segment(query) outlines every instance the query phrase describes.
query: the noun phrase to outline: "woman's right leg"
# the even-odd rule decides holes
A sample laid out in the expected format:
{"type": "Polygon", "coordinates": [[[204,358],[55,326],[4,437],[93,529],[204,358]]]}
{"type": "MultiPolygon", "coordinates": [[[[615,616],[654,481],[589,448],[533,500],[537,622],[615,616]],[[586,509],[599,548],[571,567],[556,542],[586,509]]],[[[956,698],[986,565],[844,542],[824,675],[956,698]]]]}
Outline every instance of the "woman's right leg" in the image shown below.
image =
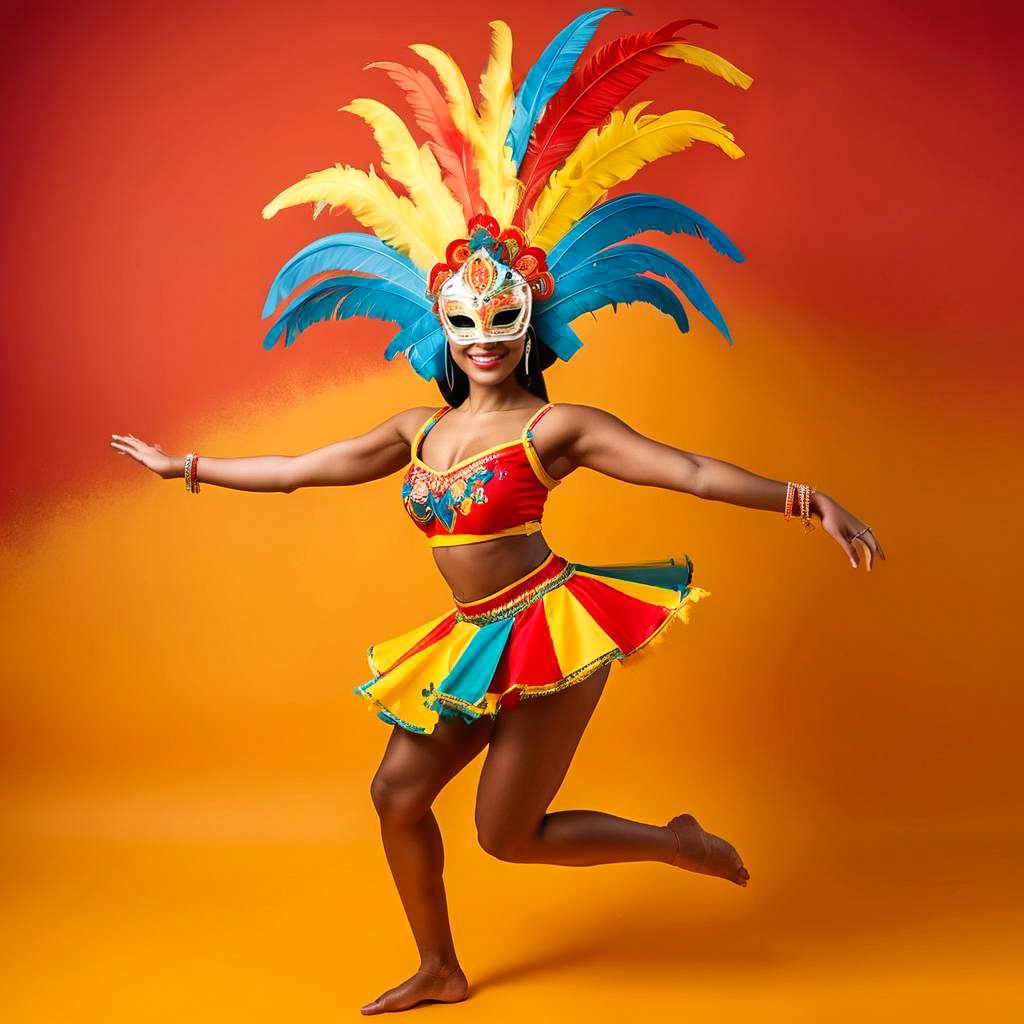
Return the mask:
{"type": "Polygon", "coordinates": [[[479,754],[488,743],[494,723],[487,715],[470,724],[460,719],[441,719],[431,734],[417,734],[395,725],[382,760],[371,784],[371,795],[378,813],[385,852],[420,954],[420,971],[362,1008],[363,1014],[402,1010],[425,998],[452,1001],[466,997],[467,984],[455,952],[442,877],[444,857],[441,833],[430,805],[444,786],[479,754]]]}

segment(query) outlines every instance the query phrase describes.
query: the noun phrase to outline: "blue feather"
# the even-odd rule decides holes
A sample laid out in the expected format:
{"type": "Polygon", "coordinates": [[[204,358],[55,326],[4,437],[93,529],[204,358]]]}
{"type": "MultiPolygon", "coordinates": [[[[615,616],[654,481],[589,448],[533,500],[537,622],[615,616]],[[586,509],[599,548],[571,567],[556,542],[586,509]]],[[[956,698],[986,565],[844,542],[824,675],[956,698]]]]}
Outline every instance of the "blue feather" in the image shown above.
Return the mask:
{"type": "Polygon", "coordinates": [[[392,340],[385,352],[385,358],[390,361],[397,355],[404,352],[435,329],[440,329],[438,317],[431,310],[425,313],[412,323],[398,332],[392,340]]]}
{"type": "Polygon", "coordinates": [[[655,248],[642,245],[620,245],[605,249],[560,278],[555,295],[560,287],[571,289],[630,274],[638,275],[647,271],[672,280],[699,312],[703,314],[726,338],[732,345],[732,339],[722,315],[695,274],[675,258],[655,248]]]}
{"type": "Polygon", "coordinates": [[[392,247],[375,236],[358,232],[346,232],[327,236],[317,240],[300,250],[281,267],[271,284],[263,309],[262,318],[269,317],[280,301],[301,282],[321,272],[339,270],[371,274],[393,282],[417,294],[425,293],[427,285],[426,277],[404,256],[392,247]]]}
{"type": "MultiPolygon", "coordinates": [[[[564,361],[568,361],[574,353],[582,347],[582,343],[576,334],[567,324],[561,323],[553,318],[544,322],[540,339],[556,356],[564,361]]],[[[537,320],[537,327],[541,322],[537,320]]]]}
{"type": "Polygon", "coordinates": [[[393,322],[405,328],[423,316],[424,310],[430,310],[433,304],[428,298],[415,296],[389,281],[351,276],[328,278],[295,298],[284,310],[264,338],[263,347],[268,350],[274,347],[281,334],[285,332],[285,347],[290,346],[297,336],[314,323],[331,319],[345,319],[356,315],[393,322]]]}
{"type": "Polygon", "coordinates": [[[550,251],[547,264],[557,280],[556,268],[568,260],[570,268],[581,263],[603,248],[648,230],[655,230],[668,234],[683,232],[708,241],[712,248],[738,262],[743,262],[744,256],[723,232],[703,216],[671,199],[645,194],[626,194],[597,205],[577,223],[550,251]]]}
{"type": "Polygon", "coordinates": [[[637,301],[648,303],[673,318],[682,332],[688,332],[689,323],[680,301],[673,291],[659,281],[632,274],[625,274],[618,278],[610,278],[590,283],[579,283],[577,287],[565,290],[560,297],[554,297],[546,303],[543,311],[537,318],[539,332],[543,338],[546,331],[568,323],[584,313],[591,312],[610,304],[616,310],[619,302],[627,304],[637,301]]]}
{"type": "Polygon", "coordinates": [[[513,117],[505,144],[513,149],[513,159],[517,170],[525,154],[532,131],[549,100],[567,81],[576,62],[592,38],[601,20],[612,13],[631,13],[622,9],[605,8],[593,10],[578,17],[556,35],[524,78],[515,96],[513,117]]]}
{"type": "Polygon", "coordinates": [[[410,348],[406,353],[413,368],[423,379],[439,379],[444,373],[444,353],[447,342],[442,328],[438,325],[437,330],[429,334],[410,348]]]}

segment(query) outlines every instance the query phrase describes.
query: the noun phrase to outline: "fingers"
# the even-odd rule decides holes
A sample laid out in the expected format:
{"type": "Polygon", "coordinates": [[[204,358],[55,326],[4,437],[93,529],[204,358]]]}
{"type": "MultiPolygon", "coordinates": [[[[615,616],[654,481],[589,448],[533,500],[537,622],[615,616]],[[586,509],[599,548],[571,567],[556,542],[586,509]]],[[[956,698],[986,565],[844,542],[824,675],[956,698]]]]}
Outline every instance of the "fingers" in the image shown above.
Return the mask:
{"type": "Polygon", "coordinates": [[[827,532],[837,541],[844,550],[853,568],[857,568],[859,561],[859,557],[857,552],[852,543],[840,532],[829,529],[827,532]]]}
{"type": "Polygon", "coordinates": [[[872,571],[874,560],[874,551],[870,544],[866,540],[867,535],[863,535],[859,538],[857,538],[857,542],[863,545],[867,554],[867,570],[868,572],[872,571]]]}

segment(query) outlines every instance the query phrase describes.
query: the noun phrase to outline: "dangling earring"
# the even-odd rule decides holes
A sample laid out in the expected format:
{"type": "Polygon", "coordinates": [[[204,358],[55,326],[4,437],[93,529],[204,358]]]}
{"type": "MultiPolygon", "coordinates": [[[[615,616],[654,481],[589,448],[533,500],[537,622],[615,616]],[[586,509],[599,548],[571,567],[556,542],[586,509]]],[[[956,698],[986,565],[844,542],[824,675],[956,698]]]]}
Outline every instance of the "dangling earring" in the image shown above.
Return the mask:
{"type": "Polygon", "coordinates": [[[531,349],[532,335],[532,330],[527,336],[526,346],[525,347],[525,363],[524,368],[526,377],[530,378],[529,361],[529,357],[531,349]]]}
{"type": "Polygon", "coordinates": [[[445,347],[445,376],[449,391],[454,391],[454,383],[450,350],[450,346],[446,340],[445,347]]]}

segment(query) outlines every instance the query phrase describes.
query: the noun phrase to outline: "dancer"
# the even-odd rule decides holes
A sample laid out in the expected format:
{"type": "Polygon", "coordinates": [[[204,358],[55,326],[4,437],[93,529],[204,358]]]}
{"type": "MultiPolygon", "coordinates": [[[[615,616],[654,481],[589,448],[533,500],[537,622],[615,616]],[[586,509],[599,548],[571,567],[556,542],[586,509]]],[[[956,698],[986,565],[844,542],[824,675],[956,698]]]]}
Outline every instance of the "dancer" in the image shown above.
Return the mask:
{"type": "Polygon", "coordinates": [[[693,273],[675,258],[652,246],[619,243],[644,231],[691,234],[738,263],[743,256],[717,226],[674,200],[643,193],[604,197],[646,163],[702,140],[735,159],[743,155],[725,125],[695,110],[645,115],[643,102],[623,111],[615,106],[655,71],[687,62],[746,89],[752,80],[732,64],[679,36],[694,20],[615,40],[580,62],[600,20],[618,11],[603,9],[581,15],[555,37],[515,91],[512,84],[510,31],[497,20],[476,106],[458,67],[445,52],[418,43],[411,48],[435,70],[445,95],[425,72],[391,62],[375,63],[405,94],[426,143],[419,147],[398,115],[372,99],[357,99],[344,108],[368,122],[383,152],[382,169],[407,195],[374,173],[339,165],[308,175],[266,205],[264,217],[300,203],[347,209],[377,236],[354,232],[326,236],[299,251],[278,272],[266,299],[265,318],[301,283],[322,272],[341,272],[308,288],[284,306],[263,344],[290,343],[313,322],[361,315],[387,320],[400,327],[385,356],[404,354],[421,377],[437,382],[445,404],[402,410],[361,435],[296,456],[217,458],[192,452],[176,458],[130,434],[113,436],[112,446],[166,479],[184,477],[186,491],[198,495],[201,482],[245,490],[291,493],[300,487],[359,484],[402,471],[401,499],[452,593],[452,607],[398,637],[369,648],[370,679],[352,689],[367,709],[393,728],[371,788],[388,861],[418,948],[421,966],[411,977],[361,1008],[364,1015],[403,1010],[424,1002],[466,999],[469,985],[456,956],[442,879],[443,846],[431,805],[442,788],[486,747],[475,810],[479,841],[491,855],[510,861],[578,866],[656,860],[746,886],[751,875],[734,847],[682,812],[660,826],[592,810],[548,811],[604,688],[611,665],[647,648],[709,592],[695,585],[693,561],[687,554],[655,562],[589,566],[550,550],[540,527],[547,494],[581,466],[626,481],[799,518],[809,531],[816,517],[856,569],[863,545],[868,571],[884,553],[871,528],[809,484],[773,479],[645,437],[609,413],[589,406],[551,403],[543,373],[557,358],[567,362],[582,345],[570,324],[584,312],[635,301],[652,305],[688,331],[687,315],[667,279],[732,343],[724,318],[693,273]]]}

